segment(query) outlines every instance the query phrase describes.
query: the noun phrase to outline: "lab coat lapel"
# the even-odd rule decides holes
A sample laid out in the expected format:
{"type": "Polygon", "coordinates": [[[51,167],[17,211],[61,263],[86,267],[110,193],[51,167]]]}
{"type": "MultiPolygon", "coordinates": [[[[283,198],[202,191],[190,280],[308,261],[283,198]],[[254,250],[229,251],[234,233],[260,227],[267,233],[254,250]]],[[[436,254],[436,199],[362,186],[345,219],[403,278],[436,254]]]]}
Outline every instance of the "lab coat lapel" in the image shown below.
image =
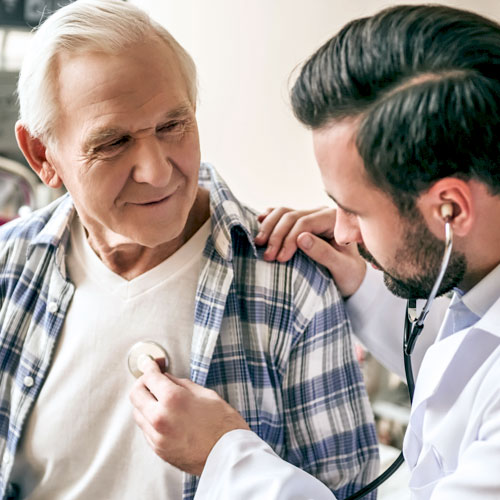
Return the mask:
{"type": "Polygon", "coordinates": [[[463,330],[450,336],[445,339],[430,346],[425,355],[420,369],[416,384],[414,397],[412,406],[414,411],[419,407],[421,403],[434,394],[441,382],[443,376],[450,366],[465,337],[467,330],[463,330]]]}
{"type": "Polygon", "coordinates": [[[455,334],[438,343],[432,345],[427,351],[422,362],[416,384],[409,424],[404,441],[404,456],[411,469],[415,467],[421,452],[422,446],[423,422],[428,400],[436,391],[444,375],[451,363],[464,338],[465,331],[455,334]]]}
{"type": "Polygon", "coordinates": [[[416,466],[421,452],[424,439],[423,433],[424,415],[432,409],[432,397],[437,394],[440,406],[451,407],[458,396],[475,372],[500,343],[498,326],[495,319],[499,316],[500,298],[475,325],[455,333],[433,344],[426,352],[418,376],[412,407],[409,426],[405,437],[404,448],[405,457],[411,469],[416,466]]]}
{"type": "Polygon", "coordinates": [[[449,378],[444,375],[450,370],[452,379],[448,382],[453,383],[453,379],[460,378],[464,373],[468,373],[470,369],[474,369],[477,360],[485,360],[499,339],[500,331],[497,323],[500,312],[500,297],[488,310],[482,318],[470,327],[459,331],[441,340],[436,341],[426,352],[418,377],[413,403],[413,407],[417,408],[421,402],[425,400],[435,393],[439,386],[449,378]],[[468,355],[462,356],[460,351],[466,348],[468,355]],[[483,334],[488,334],[494,338],[487,339],[483,334]],[[482,332],[481,339],[476,338],[482,332]],[[459,360],[463,358],[463,363],[459,360]]]}

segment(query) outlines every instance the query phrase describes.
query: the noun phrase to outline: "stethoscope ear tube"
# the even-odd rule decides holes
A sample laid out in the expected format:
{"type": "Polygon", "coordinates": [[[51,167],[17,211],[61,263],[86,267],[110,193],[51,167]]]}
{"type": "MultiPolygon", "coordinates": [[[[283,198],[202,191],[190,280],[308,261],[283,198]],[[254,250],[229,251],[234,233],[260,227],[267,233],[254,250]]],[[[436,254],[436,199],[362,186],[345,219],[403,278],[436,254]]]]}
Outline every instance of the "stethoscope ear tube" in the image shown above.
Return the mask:
{"type": "MultiPolygon", "coordinates": [[[[408,299],[405,314],[403,345],[403,351],[405,371],[410,400],[412,403],[415,386],[411,360],[411,356],[417,339],[423,329],[425,319],[435,298],[443,280],[450,259],[452,248],[452,230],[449,220],[445,220],[445,248],[439,272],[432,289],[421,313],[417,318],[415,299],[408,299]]],[[[356,500],[363,497],[377,488],[394,474],[404,461],[403,451],[401,452],[392,464],[379,476],[367,485],[355,493],[346,498],[345,500],[356,500]]]]}

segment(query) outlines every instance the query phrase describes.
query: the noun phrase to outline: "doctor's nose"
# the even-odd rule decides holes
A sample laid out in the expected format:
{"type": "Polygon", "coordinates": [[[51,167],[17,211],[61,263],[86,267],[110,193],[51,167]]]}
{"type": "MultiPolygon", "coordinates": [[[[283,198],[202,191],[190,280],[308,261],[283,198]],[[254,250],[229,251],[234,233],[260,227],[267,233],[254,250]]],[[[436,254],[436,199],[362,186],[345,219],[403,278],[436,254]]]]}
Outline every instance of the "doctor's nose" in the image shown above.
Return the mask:
{"type": "Polygon", "coordinates": [[[347,245],[351,243],[358,243],[362,242],[361,234],[356,216],[345,212],[341,209],[337,209],[334,231],[334,237],[337,244],[342,245],[347,245]]]}
{"type": "Polygon", "coordinates": [[[168,185],[173,169],[171,162],[168,157],[168,153],[155,137],[148,137],[141,140],[136,146],[136,150],[132,175],[133,180],[138,183],[143,183],[158,187],[163,187],[168,185]]]}

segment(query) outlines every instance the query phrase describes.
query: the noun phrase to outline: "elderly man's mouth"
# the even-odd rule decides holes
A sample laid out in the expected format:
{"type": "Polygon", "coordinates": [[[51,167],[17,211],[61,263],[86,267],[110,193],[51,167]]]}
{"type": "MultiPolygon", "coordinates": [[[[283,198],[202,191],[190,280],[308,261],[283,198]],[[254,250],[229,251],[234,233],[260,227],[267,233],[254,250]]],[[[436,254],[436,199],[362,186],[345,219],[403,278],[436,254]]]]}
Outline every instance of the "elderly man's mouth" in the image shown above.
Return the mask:
{"type": "Polygon", "coordinates": [[[158,205],[166,201],[170,198],[170,195],[155,200],[139,203],[139,205],[148,206],[153,206],[158,205]]]}
{"type": "Polygon", "coordinates": [[[169,193],[171,194],[161,197],[157,198],[153,198],[146,200],[141,201],[129,202],[132,205],[143,207],[153,207],[158,206],[169,201],[172,197],[174,193],[169,193]]]}

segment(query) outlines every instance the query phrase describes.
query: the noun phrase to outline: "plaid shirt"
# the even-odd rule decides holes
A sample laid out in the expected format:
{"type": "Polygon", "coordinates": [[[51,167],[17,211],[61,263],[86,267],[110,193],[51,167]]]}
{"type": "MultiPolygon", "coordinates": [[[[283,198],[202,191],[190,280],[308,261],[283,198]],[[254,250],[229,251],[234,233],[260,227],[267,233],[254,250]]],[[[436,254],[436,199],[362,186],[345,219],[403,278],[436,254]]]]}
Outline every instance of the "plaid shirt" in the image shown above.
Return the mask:
{"type": "MultiPolygon", "coordinates": [[[[373,478],[378,469],[378,452],[372,417],[359,369],[353,353],[350,328],[341,299],[328,273],[299,253],[287,264],[265,262],[252,240],[259,227],[254,213],[239,204],[211,166],[203,164],[200,171],[200,185],[210,189],[211,234],[206,243],[196,297],[194,328],[191,355],[191,380],[216,391],[241,413],[252,429],[286,460],[311,473],[327,484],[339,498],[343,498],[373,478]]],[[[70,196],[66,195],[28,218],[15,220],[0,229],[0,455],[1,459],[0,498],[5,498],[12,464],[21,432],[50,367],[52,355],[75,289],[66,273],[65,258],[74,206],[70,196]]],[[[184,474],[184,499],[191,499],[196,491],[197,477],[184,474]]]]}

